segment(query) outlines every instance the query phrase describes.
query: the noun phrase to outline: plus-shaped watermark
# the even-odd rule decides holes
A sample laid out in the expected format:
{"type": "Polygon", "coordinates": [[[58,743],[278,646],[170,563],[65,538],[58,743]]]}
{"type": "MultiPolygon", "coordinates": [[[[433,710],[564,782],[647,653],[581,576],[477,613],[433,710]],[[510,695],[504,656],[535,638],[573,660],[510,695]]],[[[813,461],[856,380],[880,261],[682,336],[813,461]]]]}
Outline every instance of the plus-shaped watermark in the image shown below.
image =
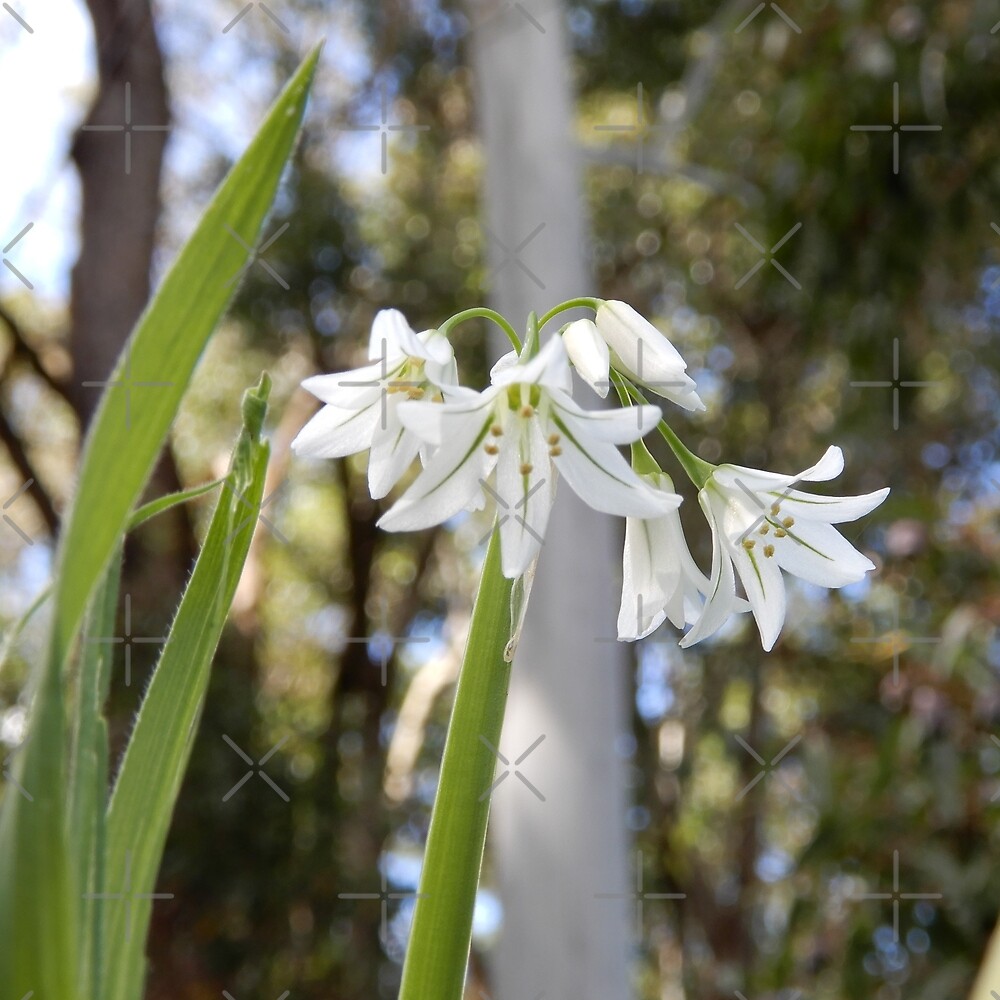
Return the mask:
{"type": "Polygon", "coordinates": [[[226,34],[231,30],[255,7],[259,8],[263,14],[267,17],[285,34],[289,34],[289,29],[265,3],[261,2],[248,2],[222,30],[222,34],[226,34]]]}
{"type": "Polygon", "coordinates": [[[544,290],[546,286],[543,282],[520,258],[521,252],[546,228],[546,223],[542,222],[512,249],[507,246],[490,228],[481,223],[483,229],[494,243],[500,248],[504,255],[503,260],[491,270],[489,277],[491,281],[509,265],[513,264],[521,270],[540,290],[544,290]]]}
{"type": "Polygon", "coordinates": [[[233,751],[248,765],[249,769],[246,773],[222,798],[222,802],[227,802],[255,773],[281,798],[287,803],[291,799],[263,770],[264,766],[270,759],[284,744],[291,737],[285,736],[266,753],[257,763],[247,754],[227,735],[223,734],[222,738],[233,751]]]}
{"type": "Polygon", "coordinates": [[[603,132],[636,133],[637,151],[636,167],[637,173],[642,174],[644,169],[645,145],[650,134],[659,131],[667,130],[667,126],[651,124],[646,120],[643,85],[640,81],[637,85],[635,123],[626,125],[606,124],[592,126],[595,132],[603,132]]]}
{"type": "Polygon", "coordinates": [[[900,138],[901,133],[910,132],[934,132],[943,130],[941,125],[901,125],[899,121],[900,116],[899,103],[899,82],[893,82],[893,102],[892,123],[881,125],[850,125],[850,131],[863,132],[891,132],[893,139],[893,174],[899,174],[900,138]]]}
{"type": "Polygon", "coordinates": [[[759,260],[736,282],[734,288],[739,291],[764,265],[769,263],[776,270],[797,290],[801,290],[801,285],[795,278],[774,256],[798,231],[802,226],[802,222],[797,222],[780,240],[769,249],[764,246],[739,223],[735,223],[735,227],[744,238],[748,240],[761,255],[759,260]]]}
{"type": "MultiPolygon", "coordinates": [[[[484,479],[479,480],[480,484],[484,490],[490,494],[496,502],[498,510],[498,519],[495,526],[498,529],[511,517],[533,537],[540,545],[544,545],[544,538],[532,528],[518,511],[526,509],[527,502],[533,494],[543,487],[546,481],[544,478],[540,480],[511,507],[507,500],[484,479]]],[[[492,526],[479,541],[479,545],[486,544],[493,532],[492,526]]]]}
{"type": "Polygon", "coordinates": [[[117,645],[124,645],[125,671],[125,687],[131,687],[132,667],[132,645],[153,644],[159,645],[167,641],[168,636],[150,637],[140,637],[132,635],[132,618],[131,595],[127,592],[124,596],[124,635],[107,637],[87,637],[86,642],[91,643],[117,645]]]}
{"type": "Polygon", "coordinates": [[[280,491],[284,489],[285,483],[280,484],[269,494],[263,498],[258,509],[246,498],[245,493],[237,489],[227,480],[225,485],[234,495],[242,506],[250,512],[239,521],[225,539],[226,544],[230,544],[235,537],[250,524],[259,521],[268,529],[270,533],[283,543],[287,543],[288,539],[278,528],[274,522],[263,513],[263,509],[274,501],[280,491]]]}
{"type": "MultiPolygon", "coordinates": [[[[766,777],[774,774],[781,778],[780,772],[776,769],[782,761],[802,739],[801,733],[794,736],[771,761],[766,761],[747,741],[737,734],[735,738],[742,748],[754,758],[761,768],[757,775],[748,782],[739,792],[736,796],[736,802],[740,801],[760,782],[766,777]]],[[[784,785],[796,799],[800,798],[798,791],[786,781],[782,780],[784,785]]]]}
{"type": "Polygon", "coordinates": [[[893,401],[893,431],[899,430],[899,389],[922,388],[937,385],[938,381],[910,381],[900,380],[899,375],[900,362],[899,357],[899,337],[893,337],[892,379],[883,381],[850,381],[850,386],[856,388],[891,388],[893,401]]]}
{"type": "Polygon", "coordinates": [[[9,527],[28,545],[33,545],[34,541],[7,513],[8,509],[12,507],[20,497],[24,495],[34,483],[34,479],[30,478],[17,489],[2,505],[2,520],[9,527]]]}
{"type": "Polygon", "coordinates": [[[382,338],[380,345],[379,363],[380,367],[379,377],[369,380],[339,380],[338,385],[343,387],[364,388],[380,388],[380,428],[386,431],[388,418],[388,398],[390,393],[409,390],[417,390],[424,384],[418,380],[389,379],[387,345],[387,338],[382,338]]]}
{"type": "Polygon", "coordinates": [[[426,643],[431,641],[431,636],[396,636],[392,635],[389,627],[387,602],[383,600],[380,604],[380,626],[371,636],[344,638],[344,642],[350,644],[364,644],[369,647],[369,657],[373,651],[377,653],[380,666],[380,682],[382,687],[387,686],[387,668],[395,646],[413,643],[426,643]]]}
{"type": "Polygon", "coordinates": [[[893,602],[893,626],[892,630],[877,636],[862,638],[852,638],[850,642],[858,644],[880,644],[891,643],[893,668],[892,677],[894,686],[899,686],[899,663],[901,654],[910,645],[931,645],[939,643],[943,640],[939,637],[912,637],[901,628],[900,617],[900,602],[899,595],[895,594],[893,602]]]}
{"type": "Polygon", "coordinates": [[[125,421],[126,429],[130,431],[132,424],[132,393],[134,389],[153,387],[171,387],[174,383],[170,381],[137,381],[132,378],[132,372],[131,343],[126,343],[122,373],[120,377],[101,381],[84,381],[80,384],[86,388],[99,388],[103,389],[124,388],[125,392],[125,421]]]}
{"type": "Polygon", "coordinates": [[[269,238],[257,247],[253,247],[246,243],[228,224],[223,224],[226,231],[247,253],[247,259],[237,272],[227,281],[227,286],[231,286],[240,280],[255,263],[259,264],[285,291],[289,290],[290,286],[273,267],[264,260],[262,256],[284,233],[289,227],[291,223],[286,222],[269,238]]]}
{"type": "Polygon", "coordinates": [[[132,893],[131,888],[131,851],[125,851],[125,861],[124,884],[121,892],[87,893],[82,898],[90,900],[103,900],[124,901],[126,906],[125,917],[125,942],[127,943],[131,940],[133,907],[136,901],[168,899],[173,899],[175,894],[167,893],[132,893]]]}
{"type": "Polygon", "coordinates": [[[643,935],[643,913],[645,902],[652,900],[683,900],[687,898],[685,893],[656,893],[644,891],[644,856],[641,849],[636,851],[636,887],[634,891],[622,893],[596,893],[594,898],[605,899],[634,900],[636,925],[636,937],[641,939],[643,935]]]}
{"type": "Polygon", "coordinates": [[[916,901],[939,900],[943,898],[942,893],[904,893],[899,891],[899,850],[893,850],[893,871],[892,892],[863,893],[853,898],[860,900],[891,900],[893,908],[893,943],[899,943],[899,907],[901,901],[916,901]]]}
{"type": "Polygon", "coordinates": [[[125,174],[130,176],[132,161],[132,132],[169,132],[171,127],[167,125],[140,125],[132,123],[132,112],[131,83],[125,82],[125,111],[123,124],[103,125],[87,125],[81,126],[81,131],[104,132],[123,132],[125,137],[125,174]]]}
{"type": "Polygon", "coordinates": [[[796,33],[801,34],[802,30],[799,26],[777,3],[771,2],[769,3],[759,2],[754,9],[736,28],[734,33],[740,33],[752,22],[753,22],[764,9],[769,7],[772,11],[780,17],[784,23],[796,33]]]}
{"type": "Polygon", "coordinates": [[[388,141],[390,134],[395,133],[428,131],[431,126],[419,125],[389,124],[389,115],[388,95],[384,85],[380,91],[380,121],[375,124],[366,124],[351,126],[340,126],[339,131],[362,132],[377,132],[380,137],[380,143],[381,157],[380,162],[382,175],[387,174],[388,164],[388,141]]]}
{"type": "Polygon", "coordinates": [[[791,482],[769,506],[762,501],[756,492],[752,490],[740,479],[736,476],[735,483],[754,505],[763,512],[744,530],[737,541],[742,545],[752,533],[766,522],[782,533],[778,537],[788,534],[790,525],[786,525],[777,521],[782,501],[788,498],[801,480],[796,479],[791,482]]]}
{"type": "Polygon", "coordinates": [[[491,752],[504,769],[489,787],[478,797],[480,802],[486,800],[511,774],[524,784],[541,802],[546,801],[545,796],[525,776],[518,768],[527,758],[546,738],[544,732],[521,754],[512,762],[497,749],[484,735],[480,734],[479,739],[491,752]]]}
{"type": "Polygon", "coordinates": [[[14,756],[22,749],[24,743],[12,749],[5,757],[2,770],[2,774],[5,780],[14,787],[23,798],[29,802],[33,802],[34,798],[13,775],[11,768],[14,756]]]}
{"type": "Polygon", "coordinates": [[[33,290],[34,286],[30,280],[8,259],[7,255],[15,246],[34,226],[34,222],[29,222],[17,235],[2,248],[2,264],[21,281],[29,290],[33,290]]]}
{"type": "Polygon", "coordinates": [[[388,906],[390,900],[398,900],[410,898],[415,899],[425,898],[430,894],[411,891],[407,892],[389,892],[387,878],[385,870],[380,870],[380,891],[365,893],[338,893],[336,898],[347,900],[380,900],[380,936],[383,941],[387,940],[388,918],[388,906]]]}
{"type": "Polygon", "coordinates": [[[34,30],[28,22],[16,11],[7,3],[5,1],[2,5],[4,10],[26,31],[30,34],[34,34],[34,30]]]}

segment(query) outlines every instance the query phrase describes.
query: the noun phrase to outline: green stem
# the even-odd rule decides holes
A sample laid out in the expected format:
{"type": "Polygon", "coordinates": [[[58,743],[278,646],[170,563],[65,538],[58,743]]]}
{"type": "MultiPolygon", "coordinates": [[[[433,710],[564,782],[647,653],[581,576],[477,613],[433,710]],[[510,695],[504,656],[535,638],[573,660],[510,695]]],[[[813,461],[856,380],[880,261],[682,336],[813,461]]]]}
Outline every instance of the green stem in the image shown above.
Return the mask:
{"type": "Polygon", "coordinates": [[[520,353],[521,347],[520,339],[511,324],[499,313],[494,310],[484,307],[475,307],[460,312],[450,317],[438,328],[438,332],[448,336],[452,328],[467,320],[475,318],[484,318],[492,321],[504,331],[516,351],[520,353]]]}
{"type": "Polygon", "coordinates": [[[470,949],[473,911],[484,850],[490,803],[489,790],[494,778],[497,760],[492,749],[499,746],[511,667],[504,657],[511,630],[511,581],[501,576],[499,534],[495,528],[486,556],[444,751],[399,996],[399,1000],[461,1000],[470,949]]]}
{"type": "Polygon", "coordinates": [[[549,321],[562,312],[575,308],[586,308],[596,312],[601,300],[591,297],[580,297],[565,301],[556,306],[544,314],[538,322],[538,329],[541,330],[549,321]]]}

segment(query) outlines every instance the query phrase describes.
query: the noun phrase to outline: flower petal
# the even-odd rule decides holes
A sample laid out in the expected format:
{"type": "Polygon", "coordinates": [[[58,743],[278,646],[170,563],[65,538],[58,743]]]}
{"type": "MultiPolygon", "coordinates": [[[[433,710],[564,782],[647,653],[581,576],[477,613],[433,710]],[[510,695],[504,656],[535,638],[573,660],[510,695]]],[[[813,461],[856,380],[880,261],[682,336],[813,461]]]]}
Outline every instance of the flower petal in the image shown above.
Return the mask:
{"type": "Polygon", "coordinates": [[[401,404],[395,397],[390,397],[387,406],[387,418],[385,426],[377,423],[373,437],[368,468],[369,491],[373,499],[380,499],[388,494],[414,461],[420,448],[420,438],[405,427],[401,422],[398,411],[401,404]]]}
{"type": "Polygon", "coordinates": [[[671,581],[668,574],[657,573],[655,567],[659,559],[669,558],[669,554],[662,551],[658,544],[660,537],[658,529],[664,519],[650,519],[628,518],[626,522],[625,540],[623,552],[623,586],[617,626],[619,639],[633,641],[647,636],[661,624],[666,616],[664,608],[671,590],[676,588],[676,579],[671,581]]]}
{"type": "Polygon", "coordinates": [[[645,405],[596,410],[584,410],[566,393],[553,389],[548,393],[560,420],[571,427],[575,436],[618,445],[631,443],[646,435],[657,426],[662,418],[661,410],[655,405],[645,405]]]}
{"type": "Polygon", "coordinates": [[[347,410],[328,405],[323,408],[309,420],[292,442],[291,447],[295,455],[317,458],[338,458],[366,450],[371,446],[372,439],[380,421],[380,407],[376,401],[361,410],[347,410]]]}
{"type": "Polygon", "coordinates": [[[378,312],[374,319],[369,340],[369,359],[374,360],[385,358],[391,363],[393,359],[408,355],[420,357],[425,356],[416,335],[401,312],[395,309],[383,309],[378,312]]]}
{"type": "Polygon", "coordinates": [[[610,368],[610,356],[607,343],[600,335],[595,323],[588,319],[580,319],[568,325],[562,333],[562,338],[569,358],[579,374],[602,399],[607,396],[611,383],[609,378],[610,368]]]}
{"type": "Polygon", "coordinates": [[[774,541],[774,558],[782,569],[810,583],[829,588],[838,588],[860,581],[870,571],[875,569],[875,565],[828,523],[804,522],[787,529],[787,537],[774,541]]]}
{"type": "Polygon", "coordinates": [[[853,521],[869,513],[882,503],[889,493],[889,488],[884,488],[869,494],[845,497],[829,497],[797,491],[773,491],[767,494],[779,503],[782,514],[791,515],[798,519],[833,524],[853,521]]]}
{"type": "Polygon", "coordinates": [[[305,379],[301,384],[304,388],[325,403],[350,411],[362,409],[377,401],[384,391],[382,384],[383,375],[390,378],[397,374],[401,367],[401,363],[383,372],[383,367],[379,363],[339,373],[313,376],[305,379]]]}
{"type": "Polygon", "coordinates": [[[491,380],[493,385],[535,384],[570,391],[572,384],[566,350],[561,337],[556,336],[549,339],[541,348],[535,356],[521,363],[519,358],[515,364],[510,362],[510,354],[504,356],[494,367],[491,373],[491,380]]]}

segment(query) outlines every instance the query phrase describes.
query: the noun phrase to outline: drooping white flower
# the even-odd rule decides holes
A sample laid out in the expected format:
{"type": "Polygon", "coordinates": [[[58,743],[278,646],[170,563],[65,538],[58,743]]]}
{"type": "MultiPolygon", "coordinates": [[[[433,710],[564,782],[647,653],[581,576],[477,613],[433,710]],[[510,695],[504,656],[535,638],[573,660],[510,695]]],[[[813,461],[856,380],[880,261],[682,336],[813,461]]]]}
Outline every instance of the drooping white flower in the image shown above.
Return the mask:
{"type": "Polygon", "coordinates": [[[570,373],[563,340],[555,336],[529,361],[509,353],[493,369],[491,386],[482,392],[456,387],[445,389],[445,403],[403,403],[398,410],[404,426],[437,449],[417,478],[378,524],[391,531],[420,529],[439,523],[466,509],[477,509],[484,504],[484,487],[497,497],[503,574],[511,579],[523,575],[541,546],[554,496],[556,471],[587,504],[604,513],[645,517],[664,513],[672,505],[638,477],[615,446],[636,441],[659,423],[660,411],[652,406],[593,412],[581,409],[570,397],[570,373]],[[486,482],[495,469],[495,489],[486,482]]]}
{"type": "Polygon", "coordinates": [[[307,457],[336,458],[371,449],[368,471],[369,490],[373,499],[384,497],[404,473],[420,450],[422,440],[404,427],[398,414],[402,400],[441,399],[441,389],[458,382],[451,343],[434,329],[416,334],[398,310],[382,310],[376,315],[370,335],[369,358],[378,362],[348,372],[310,377],[301,384],[326,404],[305,426],[291,444],[294,453],[307,457]]]}
{"type": "Polygon", "coordinates": [[[562,332],[562,337],[569,359],[580,375],[601,398],[605,398],[610,388],[610,355],[607,342],[601,336],[595,323],[588,319],[580,319],[569,324],[562,332]]]}
{"type": "Polygon", "coordinates": [[[626,303],[614,300],[601,301],[597,309],[595,321],[597,329],[609,347],[612,366],[634,382],[688,410],[705,410],[705,405],[697,394],[695,382],[686,373],[686,362],[664,334],[626,303]]]}
{"type": "Polygon", "coordinates": [[[875,566],[832,526],[858,519],[876,508],[888,494],[888,488],[861,496],[829,497],[799,491],[793,487],[800,481],[825,481],[837,477],[844,468],[843,455],[839,447],[830,447],[816,465],[793,477],[732,465],[719,466],[699,493],[699,501],[711,527],[713,539],[713,565],[708,598],[699,619],[680,644],[687,647],[713,633],[728,617],[736,603],[734,569],[739,575],[757,623],[764,650],[771,650],[784,623],[786,599],[782,570],[822,587],[837,588],[860,581],[875,566]]]}

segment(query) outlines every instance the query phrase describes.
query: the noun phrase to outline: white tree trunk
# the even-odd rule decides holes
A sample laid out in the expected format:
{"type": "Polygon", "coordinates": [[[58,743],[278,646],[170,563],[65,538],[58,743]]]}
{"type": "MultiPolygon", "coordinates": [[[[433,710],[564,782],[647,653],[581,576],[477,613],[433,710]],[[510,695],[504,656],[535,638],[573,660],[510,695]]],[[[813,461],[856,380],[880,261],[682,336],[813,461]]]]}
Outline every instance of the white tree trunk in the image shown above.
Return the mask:
{"type": "MultiPolygon", "coordinates": [[[[620,574],[620,524],[587,508],[561,483],[542,551],[522,640],[516,658],[500,752],[513,763],[544,733],[544,740],[516,767],[546,801],[513,774],[494,790],[491,844],[498,871],[504,908],[503,936],[493,962],[493,1000],[533,1000],[542,993],[547,1000],[622,1000],[629,995],[628,958],[632,912],[626,901],[597,899],[594,894],[624,892],[630,880],[624,817],[626,806],[623,765],[615,750],[616,738],[628,729],[626,668],[620,648],[613,641],[620,574]]],[[[472,3],[474,68],[477,81],[479,119],[486,157],[486,221],[493,304],[523,330],[529,309],[541,313],[561,300],[593,292],[587,255],[587,225],[573,126],[571,71],[561,5],[528,0],[513,4],[472,3]]]]}

